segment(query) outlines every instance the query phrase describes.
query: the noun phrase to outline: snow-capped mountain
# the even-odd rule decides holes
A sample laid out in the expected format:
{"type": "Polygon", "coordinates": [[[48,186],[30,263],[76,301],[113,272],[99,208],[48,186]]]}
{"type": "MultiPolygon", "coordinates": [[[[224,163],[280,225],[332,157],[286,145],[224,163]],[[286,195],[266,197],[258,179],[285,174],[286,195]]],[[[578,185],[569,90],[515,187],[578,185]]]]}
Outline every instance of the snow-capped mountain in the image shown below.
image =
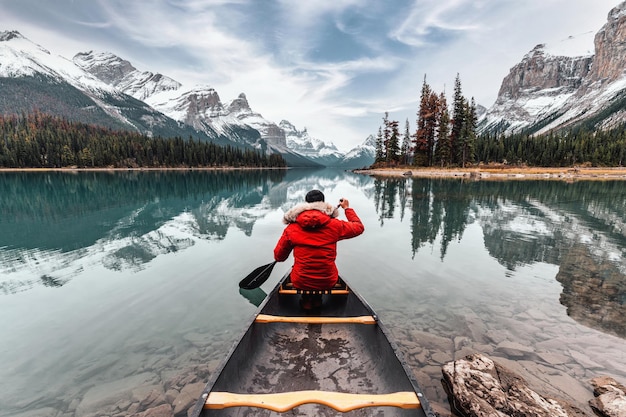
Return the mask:
{"type": "MultiPolygon", "coordinates": [[[[626,121],[626,75],[623,70],[626,66],[626,1],[609,11],[607,22],[594,37],[594,51],[572,51],[569,45],[578,44],[578,39],[572,37],[555,44],[541,44],[532,49],[510,72],[503,80],[496,102],[479,121],[479,131],[512,133],[516,132],[541,133],[584,125],[592,129],[604,129],[614,127],[626,121]]],[[[579,36],[591,36],[587,33],[579,36]]]]}
{"type": "Polygon", "coordinates": [[[240,146],[249,146],[267,153],[281,153],[290,166],[317,166],[317,163],[299,154],[287,146],[285,132],[273,122],[267,120],[260,114],[252,110],[243,92],[228,104],[222,102],[217,91],[211,86],[201,86],[186,87],[171,78],[157,73],[139,71],[129,62],[111,53],[89,52],[77,54],[73,59],[74,63],[101,80],[140,100],[145,102],[155,109],[177,121],[212,136],[216,135],[221,139],[240,146]]]}
{"type": "Polygon", "coordinates": [[[347,153],[343,158],[340,164],[340,166],[347,168],[359,168],[368,167],[374,163],[376,152],[375,148],[376,144],[376,138],[371,134],[364,142],[347,153]]]}
{"type": "Polygon", "coordinates": [[[301,131],[287,121],[276,124],[252,109],[244,93],[229,102],[222,102],[217,91],[212,86],[199,86],[187,87],[175,80],[162,74],[137,70],[130,62],[110,53],[93,51],[76,54],[71,60],[52,54],[42,47],[33,43],[15,31],[0,32],[0,113],[15,114],[36,110],[76,121],[106,126],[115,129],[134,130],[148,135],[168,137],[192,137],[202,140],[209,140],[219,144],[253,148],[268,153],[280,153],[290,166],[316,167],[321,166],[343,166],[344,155],[332,144],[310,137],[305,129],[301,131]]]}
{"type": "Polygon", "coordinates": [[[108,85],[112,86],[139,100],[145,101],[146,98],[163,91],[177,90],[181,87],[180,83],[172,79],[161,74],[156,74],[147,71],[145,72],[138,71],[129,61],[124,60],[113,54],[109,53],[96,53],[92,51],[85,53],[79,53],[73,57],[72,61],[78,66],[91,74],[108,85]]]}
{"type": "Polygon", "coordinates": [[[189,88],[166,76],[149,72],[140,72],[130,62],[109,53],[98,53],[91,51],[77,54],[72,60],[78,65],[100,79],[145,102],[155,109],[182,123],[212,135],[217,134],[220,138],[229,140],[238,144],[249,145],[256,149],[271,153],[280,153],[292,166],[338,166],[345,167],[344,161],[345,155],[339,151],[333,143],[328,144],[320,139],[312,138],[305,129],[301,131],[284,119],[279,125],[264,118],[260,113],[253,111],[244,92],[231,101],[224,104],[216,90],[209,86],[196,86],[189,88]]]}
{"type": "Polygon", "coordinates": [[[345,155],[340,152],[332,142],[328,144],[321,140],[310,136],[306,128],[303,130],[299,130],[287,120],[284,120],[279,123],[280,128],[285,132],[288,147],[312,160],[317,162],[325,166],[339,166],[345,155]]]}
{"type": "Polygon", "coordinates": [[[0,32],[0,77],[23,77],[46,76],[58,82],[67,82],[73,86],[96,95],[102,95],[106,93],[113,95],[120,95],[118,91],[77,67],[70,61],[60,56],[54,55],[44,48],[28,40],[16,31],[0,32]]]}
{"type": "Polygon", "coordinates": [[[35,110],[63,117],[69,120],[100,125],[116,129],[134,130],[148,135],[194,137],[204,140],[218,140],[204,133],[196,131],[188,126],[184,126],[144,103],[103,82],[68,59],[52,54],[44,48],[32,42],[16,31],[0,32],[0,84],[2,88],[0,96],[0,114],[15,114],[28,113],[35,110]]]}

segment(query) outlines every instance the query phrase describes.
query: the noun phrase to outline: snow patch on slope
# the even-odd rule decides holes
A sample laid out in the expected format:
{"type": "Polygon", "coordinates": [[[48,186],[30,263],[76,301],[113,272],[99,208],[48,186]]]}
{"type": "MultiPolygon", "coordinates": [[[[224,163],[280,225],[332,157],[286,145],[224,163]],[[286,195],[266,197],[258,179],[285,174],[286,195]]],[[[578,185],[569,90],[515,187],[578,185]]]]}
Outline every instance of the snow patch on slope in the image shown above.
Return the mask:
{"type": "Polygon", "coordinates": [[[69,60],[60,56],[51,54],[49,51],[25,38],[19,32],[13,31],[0,32],[0,76],[7,77],[35,76],[39,74],[48,76],[60,82],[65,81],[77,88],[97,94],[107,93],[118,96],[118,91],[85,71],[69,60]]]}

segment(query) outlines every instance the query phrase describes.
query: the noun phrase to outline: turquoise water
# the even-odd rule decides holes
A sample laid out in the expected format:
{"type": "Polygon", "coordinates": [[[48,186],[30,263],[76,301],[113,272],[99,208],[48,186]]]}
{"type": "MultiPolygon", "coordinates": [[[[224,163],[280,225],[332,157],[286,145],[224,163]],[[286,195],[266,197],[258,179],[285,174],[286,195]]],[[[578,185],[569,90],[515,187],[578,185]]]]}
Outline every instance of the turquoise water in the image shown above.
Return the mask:
{"type": "Polygon", "coordinates": [[[0,173],[0,356],[0,416],[37,415],[63,416],[116,415],[147,407],[139,404],[143,392],[155,388],[171,402],[178,391],[169,388],[182,376],[196,373],[203,382],[240,334],[258,302],[288,269],[290,261],[277,265],[270,280],[256,293],[241,293],[236,283],[254,268],[272,260],[272,250],[282,230],[282,213],[302,200],[309,189],[320,188],[331,203],[347,197],[367,228],[362,236],[339,243],[338,268],[386,322],[432,403],[446,409],[446,397],[440,382],[442,364],[476,350],[533,375],[545,374],[544,383],[558,394],[583,400],[590,392],[587,381],[596,375],[610,375],[626,383],[626,285],[624,255],[626,244],[626,195],[624,182],[487,181],[408,179],[377,179],[334,170],[291,171],[16,173],[0,173]]]}

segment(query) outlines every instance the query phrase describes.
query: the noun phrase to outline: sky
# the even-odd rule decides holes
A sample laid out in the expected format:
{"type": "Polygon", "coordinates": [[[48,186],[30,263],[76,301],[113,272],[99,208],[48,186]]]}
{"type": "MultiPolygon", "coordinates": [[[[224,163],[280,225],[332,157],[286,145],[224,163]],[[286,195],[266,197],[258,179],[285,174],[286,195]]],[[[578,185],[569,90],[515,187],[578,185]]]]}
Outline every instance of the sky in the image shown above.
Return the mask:
{"type": "Polygon", "coordinates": [[[212,86],[226,105],[243,92],[253,110],[274,123],[287,119],[300,130],[306,128],[311,136],[334,144],[343,152],[363,143],[369,134],[376,135],[386,111],[404,129],[407,118],[413,132],[424,78],[435,93],[445,92],[450,102],[456,76],[460,78],[463,95],[488,108],[494,104],[503,78],[537,44],[546,43],[573,55],[593,54],[593,36],[606,22],[609,11],[621,2],[616,0],[203,0],[0,0],[0,31],[14,30],[53,53],[71,59],[77,52],[111,52],[131,62],[138,70],[164,74],[191,88],[198,85],[212,86]]]}

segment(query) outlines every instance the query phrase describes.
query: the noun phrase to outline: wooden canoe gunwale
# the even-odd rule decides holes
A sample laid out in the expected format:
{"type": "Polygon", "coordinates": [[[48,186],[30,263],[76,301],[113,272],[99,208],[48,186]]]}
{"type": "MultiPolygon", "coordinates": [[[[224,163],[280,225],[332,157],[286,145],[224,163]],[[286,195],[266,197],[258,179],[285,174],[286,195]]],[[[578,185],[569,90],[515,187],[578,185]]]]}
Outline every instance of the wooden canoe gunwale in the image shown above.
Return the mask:
{"type": "MultiPolygon", "coordinates": [[[[304,316],[294,300],[299,299],[299,295],[283,294],[279,300],[278,292],[282,283],[288,276],[288,272],[260,305],[255,313],[248,321],[244,331],[231,348],[219,367],[213,372],[201,396],[194,407],[191,416],[222,416],[225,410],[205,409],[205,404],[210,392],[225,392],[236,396],[238,392],[244,395],[257,394],[269,396],[301,392],[309,393],[333,391],[364,398],[368,395],[381,398],[395,393],[411,391],[415,393],[421,408],[391,408],[390,415],[431,417],[435,416],[424,397],[413,375],[387,330],[365,300],[351,288],[348,295],[324,295],[324,305],[319,315],[304,316]],[[347,361],[351,366],[330,364],[315,370],[316,374],[305,381],[301,376],[284,375],[278,380],[270,380],[277,371],[269,366],[267,381],[251,386],[247,381],[261,379],[252,369],[273,362],[279,362],[286,368],[307,366],[311,359],[299,358],[303,345],[309,350],[311,341],[321,340],[339,343],[331,351],[350,345],[342,353],[350,352],[369,353],[361,356],[370,358],[362,363],[352,357],[347,361]],[[359,387],[346,384],[329,390],[326,375],[330,374],[352,372],[353,367],[362,380],[359,387]],[[359,323],[367,316],[372,317],[375,322],[359,323]],[[285,339],[283,346],[275,346],[273,341],[285,339]],[[334,302],[342,297],[344,305],[334,302]],[[296,386],[286,386],[286,379],[296,386]],[[365,382],[371,378],[369,389],[365,382]],[[273,317],[268,323],[267,316],[273,317]]],[[[360,407],[358,411],[341,411],[339,415],[352,416],[362,416],[365,409],[360,407]]],[[[318,407],[333,406],[322,401],[309,398],[308,403],[325,404],[318,407]]],[[[281,415],[267,408],[262,415],[281,415]]],[[[327,350],[319,353],[313,359],[329,354],[327,350]]],[[[339,354],[336,361],[342,360],[339,354]]],[[[385,408],[375,408],[379,411],[385,408]]]]}

